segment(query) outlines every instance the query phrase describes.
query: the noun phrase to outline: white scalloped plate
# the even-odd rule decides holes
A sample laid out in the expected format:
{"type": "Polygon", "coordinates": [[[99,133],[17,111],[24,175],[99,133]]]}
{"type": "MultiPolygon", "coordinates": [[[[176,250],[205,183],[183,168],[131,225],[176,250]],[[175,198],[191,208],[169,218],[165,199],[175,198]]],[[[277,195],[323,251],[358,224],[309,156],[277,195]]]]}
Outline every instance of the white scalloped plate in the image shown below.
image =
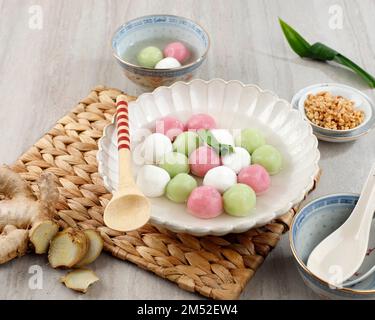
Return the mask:
{"type": "MultiPolygon", "coordinates": [[[[174,203],[164,197],[150,199],[152,205],[151,222],[176,232],[184,232],[198,236],[207,235],[220,235],[243,232],[255,227],[261,226],[266,224],[275,218],[285,213],[293,206],[303,200],[304,196],[312,187],[319,170],[318,163],[320,157],[317,140],[309,123],[303,119],[302,115],[286,101],[278,98],[272,91],[264,91],[254,85],[245,85],[238,81],[226,81],[219,79],[205,81],[196,79],[188,83],[178,82],[169,87],[159,87],[154,92],[142,94],[137,100],[129,104],[129,113],[130,131],[132,138],[132,151],[140,144],[140,129],[152,128],[156,120],[168,115],[177,116],[180,120],[185,121],[194,113],[208,113],[216,119],[219,128],[236,129],[251,127],[260,129],[266,137],[268,143],[273,145],[280,150],[284,158],[284,166],[281,173],[272,177],[272,184],[268,192],[257,198],[257,205],[253,212],[247,217],[235,217],[225,214],[210,220],[204,220],[194,217],[187,212],[185,205],[174,203]]],[[[99,172],[107,189],[113,192],[117,186],[117,173],[118,169],[117,146],[115,127],[113,123],[105,127],[103,136],[99,142],[99,150],[97,156],[99,167],[99,172]]],[[[134,164],[135,176],[139,167],[134,164]]]]}

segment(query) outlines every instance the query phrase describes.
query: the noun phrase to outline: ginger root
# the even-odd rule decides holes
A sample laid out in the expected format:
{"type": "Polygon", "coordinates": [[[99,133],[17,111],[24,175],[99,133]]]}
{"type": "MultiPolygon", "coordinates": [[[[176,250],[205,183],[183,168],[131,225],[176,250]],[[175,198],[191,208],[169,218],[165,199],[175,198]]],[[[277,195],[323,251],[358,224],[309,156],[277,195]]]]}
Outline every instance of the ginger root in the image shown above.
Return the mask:
{"type": "MultiPolygon", "coordinates": [[[[38,255],[48,252],[48,261],[53,268],[62,267],[70,268],[84,266],[94,261],[100,254],[103,248],[103,241],[100,235],[94,230],[88,230],[82,231],[68,228],[60,232],[58,224],[53,220],[55,213],[55,204],[58,200],[59,194],[57,187],[54,182],[52,174],[42,173],[38,181],[39,197],[35,197],[29,184],[19,175],[4,165],[0,169],[0,217],[0,264],[7,262],[26,253],[30,242],[38,255]]],[[[68,288],[85,293],[90,285],[99,280],[93,271],[85,269],[78,269],[69,273],[61,280],[68,288]]]]}
{"type": "Polygon", "coordinates": [[[28,245],[28,230],[18,229],[12,225],[8,225],[3,228],[3,231],[0,236],[0,264],[5,263],[17,257],[23,256],[26,253],[28,245]]]}
{"type": "Polygon", "coordinates": [[[95,273],[91,270],[85,269],[78,269],[68,273],[68,274],[60,279],[61,282],[65,284],[65,286],[71,289],[79,292],[86,293],[90,285],[91,285],[99,280],[99,279],[95,273]]]}
{"type": "Polygon", "coordinates": [[[54,182],[51,174],[42,174],[38,182],[40,192],[39,201],[34,195],[28,183],[22,179],[19,175],[3,165],[0,169],[0,193],[6,198],[0,201],[0,231],[3,230],[2,243],[7,243],[7,251],[12,247],[13,252],[8,252],[4,250],[4,246],[0,244],[0,263],[6,262],[13,258],[25,253],[25,242],[29,242],[25,240],[25,234],[33,245],[37,254],[41,254],[47,251],[50,241],[58,231],[58,225],[52,220],[55,213],[54,205],[57,201],[59,196],[58,190],[54,182]],[[15,228],[9,232],[9,224],[15,228]],[[17,233],[14,229],[18,229],[17,233]]]}
{"type": "Polygon", "coordinates": [[[85,234],[89,241],[89,248],[86,254],[74,267],[81,267],[89,264],[96,260],[102,251],[103,247],[103,240],[102,238],[97,231],[93,230],[83,230],[84,234],[85,234]]]}
{"type": "Polygon", "coordinates": [[[84,258],[87,253],[89,249],[89,241],[84,232],[71,228],[67,228],[56,235],[52,240],[50,245],[48,254],[48,258],[50,265],[54,268],[62,267],[71,268],[84,258]]]}

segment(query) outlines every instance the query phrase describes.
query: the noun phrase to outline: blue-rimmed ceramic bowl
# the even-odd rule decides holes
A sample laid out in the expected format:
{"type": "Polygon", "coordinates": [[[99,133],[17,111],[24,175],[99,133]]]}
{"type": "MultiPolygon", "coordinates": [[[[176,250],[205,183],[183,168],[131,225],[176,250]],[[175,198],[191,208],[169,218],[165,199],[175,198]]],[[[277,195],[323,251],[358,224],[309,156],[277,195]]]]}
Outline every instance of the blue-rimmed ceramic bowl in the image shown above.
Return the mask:
{"type": "MultiPolygon", "coordinates": [[[[334,194],[319,198],[309,203],[300,210],[296,215],[293,221],[290,231],[290,243],[293,255],[297,263],[298,270],[304,281],[311,289],[322,297],[332,299],[371,299],[375,298],[375,273],[363,281],[350,287],[335,288],[331,286],[323,280],[317,277],[308,270],[306,264],[309,256],[313,249],[324,239],[344,223],[354,208],[360,196],[352,194],[334,194]]],[[[375,251],[373,254],[373,249],[375,246],[375,236],[373,231],[369,243],[369,251],[357,275],[360,276],[361,271],[367,269],[375,264],[375,251]]],[[[375,227],[375,219],[372,223],[372,228],[375,227]]]]}
{"type": "Polygon", "coordinates": [[[189,19],[182,17],[170,15],[151,15],[137,18],[122,25],[115,33],[112,39],[112,46],[114,56],[128,78],[134,82],[144,87],[152,89],[161,86],[168,86],[177,81],[189,81],[205,60],[210,46],[210,42],[208,34],[201,26],[189,19]],[[139,66],[129,61],[125,61],[123,57],[126,50],[131,46],[137,43],[155,39],[156,38],[165,38],[178,40],[188,44],[194,49],[195,55],[195,59],[180,67],[171,69],[152,69],[139,66]]]}
{"type": "Polygon", "coordinates": [[[375,127],[375,105],[371,98],[359,90],[343,84],[337,83],[322,83],[309,86],[298,91],[293,97],[291,103],[294,108],[298,109],[305,118],[312,126],[314,133],[319,140],[338,143],[341,143],[354,141],[367,134],[375,127]],[[309,92],[314,94],[321,91],[328,91],[335,95],[340,95],[354,101],[357,107],[365,112],[365,119],[363,123],[357,127],[349,130],[331,130],[320,127],[312,123],[305,114],[304,107],[304,101],[309,92]]]}

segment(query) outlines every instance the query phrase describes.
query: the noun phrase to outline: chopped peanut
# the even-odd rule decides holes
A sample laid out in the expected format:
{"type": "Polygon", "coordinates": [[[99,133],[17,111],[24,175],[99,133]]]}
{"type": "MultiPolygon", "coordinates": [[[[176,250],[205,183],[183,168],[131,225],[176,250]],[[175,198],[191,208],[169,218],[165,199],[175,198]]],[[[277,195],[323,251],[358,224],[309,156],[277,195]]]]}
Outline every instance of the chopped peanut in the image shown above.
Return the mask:
{"type": "Polygon", "coordinates": [[[320,92],[315,95],[309,94],[304,103],[305,112],[307,117],[310,121],[318,126],[329,129],[340,130],[345,130],[352,129],[360,125],[364,120],[364,112],[355,107],[354,102],[341,96],[334,96],[327,92],[320,92]]]}

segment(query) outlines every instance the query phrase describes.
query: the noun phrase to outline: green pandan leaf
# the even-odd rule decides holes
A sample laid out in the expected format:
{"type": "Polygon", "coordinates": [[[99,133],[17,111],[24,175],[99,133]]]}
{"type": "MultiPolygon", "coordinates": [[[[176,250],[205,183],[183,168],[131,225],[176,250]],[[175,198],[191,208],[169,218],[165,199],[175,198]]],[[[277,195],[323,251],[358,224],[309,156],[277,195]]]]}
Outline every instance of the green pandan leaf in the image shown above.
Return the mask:
{"type": "Polygon", "coordinates": [[[310,58],[315,60],[324,61],[333,61],[346,67],[350,69],[364,79],[371,88],[375,88],[375,78],[349,59],[342,55],[338,52],[322,43],[318,42],[312,45],[309,44],[299,33],[286,23],[279,18],[279,21],[283,32],[288,42],[291,47],[300,57],[305,58],[310,58]]]}
{"type": "Polygon", "coordinates": [[[375,78],[364,70],[359,66],[344,56],[339,53],[335,56],[334,61],[349,68],[355,72],[365,80],[371,88],[375,88],[375,78]]]}
{"type": "Polygon", "coordinates": [[[289,44],[294,51],[301,57],[310,57],[310,49],[311,45],[297,32],[291,27],[281,19],[279,17],[279,22],[281,26],[283,32],[289,44]]]}
{"type": "Polygon", "coordinates": [[[202,142],[205,143],[214,149],[218,155],[222,156],[228,153],[232,153],[235,151],[234,150],[233,146],[219,143],[212,133],[208,130],[201,129],[203,130],[198,130],[197,134],[202,142]]]}
{"type": "Polygon", "coordinates": [[[314,44],[310,47],[311,58],[322,61],[326,61],[333,60],[338,53],[338,52],[323,44],[319,42],[318,42],[314,44]]]}

